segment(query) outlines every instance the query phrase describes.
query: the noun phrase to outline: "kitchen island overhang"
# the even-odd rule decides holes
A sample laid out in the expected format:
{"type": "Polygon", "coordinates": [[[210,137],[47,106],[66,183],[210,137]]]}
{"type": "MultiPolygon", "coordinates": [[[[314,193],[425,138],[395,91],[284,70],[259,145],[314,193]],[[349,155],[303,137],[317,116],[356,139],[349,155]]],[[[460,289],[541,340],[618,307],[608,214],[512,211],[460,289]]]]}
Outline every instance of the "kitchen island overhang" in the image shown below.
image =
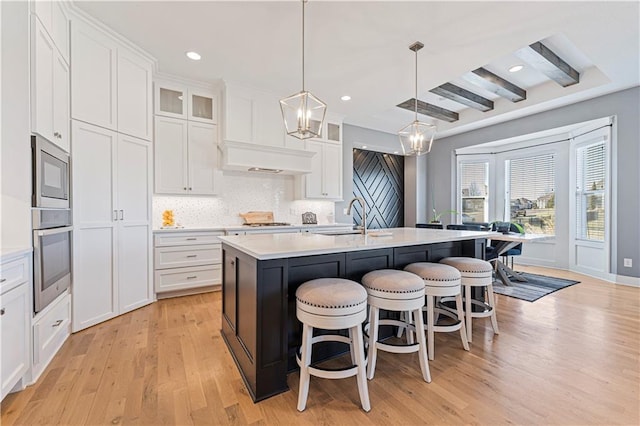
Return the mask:
{"type": "MultiPolygon", "coordinates": [[[[380,269],[402,269],[412,262],[436,262],[445,257],[460,256],[484,258],[486,239],[492,235],[486,232],[441,230],[406,228],[386,229],[390,236],[355,235],[279,234],[267,234],[221,237],[223,253],[222,314],[222,335],[240,371],[242,377],[254,401],[258,401],[288,390],[287,373],[296,369],[295,354],[301,338],[301,327],[295,316],[295,291],[304,282],[315,278],[338,277],[359,282],[365,273],[380,269]]],[[[331,357],[345,350],[340,344],[328,344],[314,355],[314,362],[331,357]]]]}

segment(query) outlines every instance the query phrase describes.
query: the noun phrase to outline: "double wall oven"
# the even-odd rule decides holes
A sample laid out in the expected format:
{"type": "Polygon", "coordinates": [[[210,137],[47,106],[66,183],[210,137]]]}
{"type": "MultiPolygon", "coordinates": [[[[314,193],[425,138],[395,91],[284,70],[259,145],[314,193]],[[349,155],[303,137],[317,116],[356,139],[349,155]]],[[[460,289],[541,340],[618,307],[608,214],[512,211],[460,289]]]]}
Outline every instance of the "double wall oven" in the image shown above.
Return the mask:
{"type": "Polygon", "coordinates": [[[67,153],[42,137],[34,135],[31,139],[32,153],[32,207],[32,219],[34,260],[34,312],[38,313],[67,289],[71,284],[72,250],[72,225],[70,205],[70,158],[67,153]]]}

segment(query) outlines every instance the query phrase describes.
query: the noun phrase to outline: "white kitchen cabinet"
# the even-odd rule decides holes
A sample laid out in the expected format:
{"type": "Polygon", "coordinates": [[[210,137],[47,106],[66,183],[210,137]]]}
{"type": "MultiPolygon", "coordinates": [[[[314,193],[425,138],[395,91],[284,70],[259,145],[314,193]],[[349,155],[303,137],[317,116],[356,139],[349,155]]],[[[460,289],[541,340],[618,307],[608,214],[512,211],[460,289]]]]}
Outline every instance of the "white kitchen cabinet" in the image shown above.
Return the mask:
{"type": "Polygon", "coordinates": [[[73,330],[77,331],[152,302],[151,266],[150,191],[151,147],[147,141],[74,120],[72,124],[73,188],[74,243],[73,294],[73,330]]]}
{"type": "Polygon", "coordinates": [[[74,19],[71,24],[71,51],[73,58],[71,66],[71,110],[72,118],[113,130],[117,130],[117,44],[115,40],[102,31],[78,19],[74,19]]]}
{"type": "Polygon", "coordinates": [[[297,178],[298,194],[299,198],[313,199],[342,200],[342,148],[341,144],[329,141],[317,140],[308,140],[306,143],[306,149],[317,153],[312,159],[312,172],[297,178]]]}
{"type": "Polygon", "coordinates": [[[199,231],[165,232],[155,232],[154,243],[155,288],[160,297],[168,297],[196,292],[193,290],[201,291],[221,284],[221,265],[222,255],[221,244],[217,237],[225,234],[221,231],[199,231]]]}
{"type": "Polygon", "coordinates": [[[34,0],[32,3],[32,12],[36,14],[44,28],[50,36],[67,64],[69,63],[69,19],[67,14],[66,7],[63,1],[41,0],[34,0]]]}
{"type": "Polygon", "coordinates": [[[124,48],[118,48],[117,67],[117,132],[151,141],[153,132],[152,121],[152,63],[124,48]]]}
{"type": "Polygon", "coordinates": [[[217,170],[218,155],[217,138],[217,129],[215,125],[157,116],[155,120],[155,193],[162,194],[215,195],[217,191],[217,181],[219,177],[217,170]]]}
{"type": "Polygon", "coordinates": [[[61,347],[70,334],[71,326],[71,296],[66,292],[41,311],[34,319],[33,326],[33,352],[32,381],[36,381],[61,347]]]}
{"type": "Polygon", "coordinates": [[[30,330],[30,317],[32,308],[31,301],[30,256],[26,255],[12,259],[3,260],[0,270],[0,335],[2,339],[0,361],[0,376],[1,384],[0,399],[4,398],[23,378],[30,366],[30,346],[29,342],[30,330]]]}
{"type": "Polygon", "coordinates": [[[56,48],[54,43],[44,27],[36,17],[32,15],[31,84],[31,130],[59,146],[65,151],[69,152],[69,68],[64,59],[56,48]]]}
{"type": "Polygon", "coordinates": [[[155,86],[155,114],[172,118],[179,118],[211,124],[217,124],[217,98],[213,90],[202,88],[167,80],[160,79],[156,79],[154,84],[155,86]]]}

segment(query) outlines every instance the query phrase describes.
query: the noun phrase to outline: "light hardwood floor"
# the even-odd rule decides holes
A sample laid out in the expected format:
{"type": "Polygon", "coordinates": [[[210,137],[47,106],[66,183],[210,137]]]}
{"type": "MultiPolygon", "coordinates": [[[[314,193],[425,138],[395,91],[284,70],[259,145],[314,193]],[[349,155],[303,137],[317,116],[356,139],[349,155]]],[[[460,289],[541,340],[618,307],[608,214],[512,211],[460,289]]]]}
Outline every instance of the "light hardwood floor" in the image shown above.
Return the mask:
{"type": "Polygon", "coordinates": [[[437,333],[435,360],[430,362],[433,383],[422,382],[416,354],[380,354],[375,377],[369,384],[372,412],[361,411],[355,379],[331,380],[312,378],[307,409],[302,414],[296,411],[298,373],[288,375],[291,390],[254,405],[251,400],[219,332],[221,321],[221,293],[214,293],[163,300],[71,336],[37,383],[21,392],[9,395],[2,403],[1,425],[68,424],[270,424],[509,424],[578,425],[589,424],[639,424],[640,289],[615,285],[568,272],[520,267],[531,272],[576,279],[582,282],[531,303],[498,295],[498,318],[501,334],[494,337],[488,319],[474,320],[474,338],[470,353],[462,349],[458,333],[437,333]]]}

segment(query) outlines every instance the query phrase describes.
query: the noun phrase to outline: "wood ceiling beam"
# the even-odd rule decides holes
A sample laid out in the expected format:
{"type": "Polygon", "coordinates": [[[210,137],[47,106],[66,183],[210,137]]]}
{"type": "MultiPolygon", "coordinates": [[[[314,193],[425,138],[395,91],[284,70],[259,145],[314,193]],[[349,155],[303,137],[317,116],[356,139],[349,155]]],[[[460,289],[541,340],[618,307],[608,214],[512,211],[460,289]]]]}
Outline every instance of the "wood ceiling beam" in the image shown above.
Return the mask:
{"type": "Polygon", "coordinates": [[[430,92],[475,109],[485,112],[494,109],[494,103],[490,100],[451,83],[446,83],[433,89],[430,92]]]}
{"type": "Polygon", "coordinates": [[[514,54],[562,86],[565,87],[578,83],[580,76],[579,72],[573,68],[541,42],[537,42],[519,50],[514,54]]]}
{"type": "MultiPolygon", "coordinates": [[[[423,101],[417,100],[417,112],[421,114],[425,115],[441,120],[449,122],[453,122],[458,121],[459,117],[458,113],[433,105],[423,101]]],[[[406,109],[410,111],[415,111],[416,99],[412,98],[396,106],[406,109]]]]}
{"type": "Polygon", "coordinates": [[[496,94],[513,102],[518,102],[526,99],[526,91],[521,88],[483,68],[479,68],[469,73],[465,74],[463,77],[468,81],[484,89],[496,94]]]}

